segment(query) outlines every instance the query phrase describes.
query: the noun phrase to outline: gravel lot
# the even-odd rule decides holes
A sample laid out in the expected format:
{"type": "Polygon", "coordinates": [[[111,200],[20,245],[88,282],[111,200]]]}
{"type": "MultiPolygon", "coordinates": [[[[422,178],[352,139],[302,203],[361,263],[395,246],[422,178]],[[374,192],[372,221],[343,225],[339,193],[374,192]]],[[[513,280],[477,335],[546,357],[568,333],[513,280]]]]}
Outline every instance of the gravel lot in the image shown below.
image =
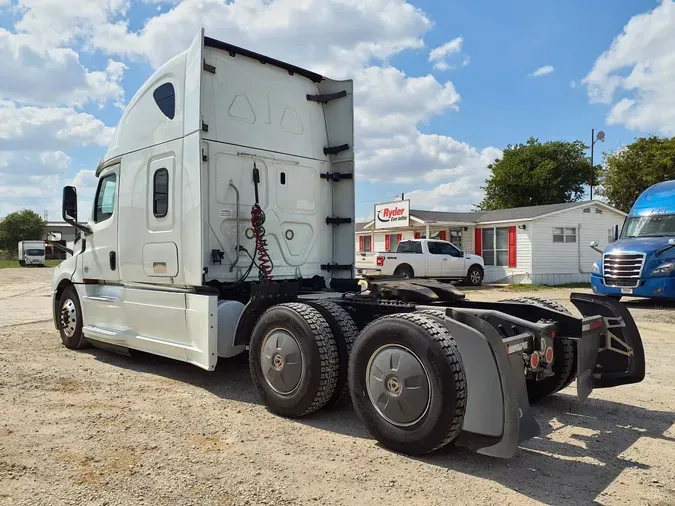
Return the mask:
{"type": "MultiPolygon", "coordinates": [[[[604,504],[675,505],[675,345],[675,307],[658,307],[644,302],[628,303],[644,339],[648,366],[646,379],[638,385],[595,391],[584,404],[573,397],[575,385],[534,409],[545,436],[525,443],[515,457],[507,462],[452,448],[420,460],[398,455],[380,447],[369,437],[350,407],[322,412],[298,422],[271,415],[257,400],[244,360],[221,361],[213,374],[185,364],[150,356],[127,357],[91,348],[81,352],[66,351],[52,325],[49,304],[51,269],[0,269],[0,505],[112,505],[119,504],[196,505],[351,505],[545,504],[564,505],[604,504]]],[[[498,299],[519,294],[495,289],[470,292],[471,298],[498,299]]],[[[569,305],[569,290],[550,289],[535,294],[569,305]]]]}

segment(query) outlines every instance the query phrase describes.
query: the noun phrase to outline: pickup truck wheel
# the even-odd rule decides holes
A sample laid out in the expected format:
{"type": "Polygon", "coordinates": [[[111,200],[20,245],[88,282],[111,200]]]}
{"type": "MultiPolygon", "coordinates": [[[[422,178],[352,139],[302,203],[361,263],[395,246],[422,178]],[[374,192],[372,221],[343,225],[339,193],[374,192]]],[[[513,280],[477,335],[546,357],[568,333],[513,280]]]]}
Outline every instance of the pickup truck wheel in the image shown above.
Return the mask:
{"type": "Polygon", "coordinates": [[[324,407],[335,392],[339,371],[338,349],[329,324],[319,311],[305,303],[286,303],[273,306],[264,312],[254,327],[250,343],[249,364],[253,381],[259,395],[270,410],[282,416],[297,417],[307,415],[324,407]]]}
{"type": "Polygon", "coordinates": [[[85,348],[88,344],[82,331],[83,326],[81,308],[78,295],[74,286],[68,286],[63,292],[59,300],[58,313],[57,318],[58,326],[62,342],[66,348],[74,350],[85,348]]]}
{"type": "MultiPolygon", "coordinates": [[[[530,403],[535,403],[569,386],[576,377],[576,350],[573,340],[558,337],[554,339],[554,363],[552,368],[554,375],[541,381],[527,380],[528,399],[530,403]]],[[[570,311],[560,304],[546,299],[534,297],[524,297],[522,298],[507,299],[499,302],[510,302],[537,305],[563,313],[571,315],[570,311]]]]}
{"type": "Polygon", "coordinates": [[[355,341],[358,336],[359,331],[353,319],[347,311],[340,305],[330,301],[318,300],[307,303],[322,314],[328,323],[330,327],[336,342],[339,362],[337,382],[335,391],[326,405],[340,405],[348,403],[351,399],[349,394],[348,375],[349,358],[355,341]]]}
{"type": "Polygon", "coordinates": [[[407,265],[400,265],[402,266],[398,266],[395,270],[394,275],[401,276],[405,278],[413,278],[414,276],[414,272],[411,266],[407,265]]]}
{"type": "Polygon", "coordinates": [[[466,384],[461,357],[449,332],[431,317],[414,313],[399,313],[382,317],[370,323],[362,332],[356,342],[350,359],[349,380],[353,405],[373,437],[389,449],[406,454],[420,455],[429,453],[446,445],[455,439],[461,431],[466,407],[466,384]]]}
{"type": "Polygon", "coordinates": [[[478,265],[470,266],[469,272],[468,270],[466,278],[466,283],[471,286],[480,286],[482,283],[484,275],[483,269],[478,265]]]}

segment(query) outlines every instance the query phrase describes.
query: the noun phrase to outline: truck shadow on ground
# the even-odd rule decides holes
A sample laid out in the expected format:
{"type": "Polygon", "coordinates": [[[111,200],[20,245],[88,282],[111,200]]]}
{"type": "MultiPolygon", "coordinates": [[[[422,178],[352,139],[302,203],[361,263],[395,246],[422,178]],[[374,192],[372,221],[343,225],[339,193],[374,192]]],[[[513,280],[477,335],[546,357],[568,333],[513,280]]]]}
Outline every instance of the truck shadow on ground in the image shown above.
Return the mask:
{"type": "MultiPolygon", "coordinates": [[[[644,409],[630,405],[593,398],[583,402],[568,394],[557,394],[532,408],[542,430],[541,436],[523,443],[514,458],[505,460],[488,457],[460,448],[451,447],[418,459],[429,465],[494,481],[535,500],[552,505],[576,505],[593,503],[626,469],[650,470],[650,465],[636,457],[640,452],[625,452],[641,438],[649,438],[675,444],[675,438],[664,434],[675,424],[675,413],[644,409]]],[[[261,405],[250,378],[246,356],[220,361],[214,372],[202,371],[191,365],[147,354],[128,357],[93,348],[90,352],[99,360],[114,366],[159,376],[193,385],[223,399],[261,405]]],[[[356,438],[373,440],[350,405],[325,409],[305,418],[287,421],[356,438]]],[[[664,504],[675,502],[675,493],[664,504]]]]}

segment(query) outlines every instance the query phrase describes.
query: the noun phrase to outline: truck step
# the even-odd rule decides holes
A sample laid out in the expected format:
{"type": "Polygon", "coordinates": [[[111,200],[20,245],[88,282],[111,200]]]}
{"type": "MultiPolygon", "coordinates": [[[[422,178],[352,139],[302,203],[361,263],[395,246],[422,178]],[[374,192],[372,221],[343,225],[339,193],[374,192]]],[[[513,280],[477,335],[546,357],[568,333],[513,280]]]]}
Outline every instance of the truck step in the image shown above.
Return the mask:
{"type": "Polygon", "coordinates": [[[85,336],[94,339],[117,340],[126,342],[128,336],[126,334],[126,329],[117,329],[96,325],[88,325],[83,327],[83,332],[85,336]]]}

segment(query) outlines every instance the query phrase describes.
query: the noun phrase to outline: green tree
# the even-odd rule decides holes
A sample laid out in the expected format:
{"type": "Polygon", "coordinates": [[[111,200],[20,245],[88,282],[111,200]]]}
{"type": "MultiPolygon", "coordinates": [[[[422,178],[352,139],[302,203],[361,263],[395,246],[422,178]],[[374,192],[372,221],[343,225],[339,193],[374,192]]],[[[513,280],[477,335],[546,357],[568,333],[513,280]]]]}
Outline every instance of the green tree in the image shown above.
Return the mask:
{"type": "Polygon", "coordinates": [[[643,191],[652,185],[663,181],[675,179],[675,138],[662,138],[655,136],[638,138],[631,144],[620,149],[610,154],[604,154],[604,172],[602,176],[602,187],[600,191],[601,195],[605,196],[609,204],[625,212],[629,211],[635,201],[643,191]]]}
{"type": "Polygon", "coordinates": [[[46,224],[42,217],[31,210],[23,209],[19,211],[9,214],[0,223],[0,249],[7,250],[12,258],[17,254],[18,242],[26,240],[39,240],[43,238],[44,228],[46,224]]]}
{"type": "MultiPolygon", "coordinates": [[[[589,183],[591,174],[590,161],[585,155],[586,146],[580,141],[569,142],[565,141],[550,141],[543,143],[532,137],[524,144],[508,145],[503,153],[503,157],[488,166],[491,172],[484,187],[485,197],[477,207],[481,210],[491,210],[578,201],[584,196],[584,186],[589,183]]],[[[596,180],[600,172],[600,167],[595,166],[596,180]]]]}

